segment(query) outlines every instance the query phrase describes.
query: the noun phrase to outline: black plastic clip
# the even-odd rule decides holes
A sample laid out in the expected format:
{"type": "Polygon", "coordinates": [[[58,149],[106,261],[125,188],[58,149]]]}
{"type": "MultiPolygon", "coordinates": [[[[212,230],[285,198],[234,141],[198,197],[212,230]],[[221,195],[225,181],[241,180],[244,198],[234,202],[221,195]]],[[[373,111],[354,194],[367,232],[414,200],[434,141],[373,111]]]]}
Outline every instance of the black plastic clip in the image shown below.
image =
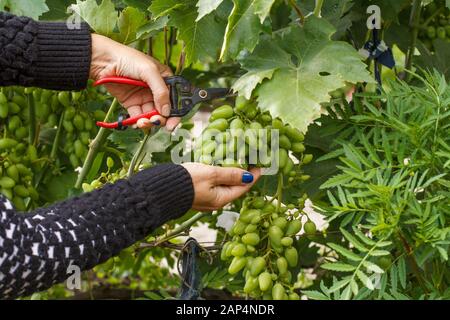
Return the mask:
{"type": "Polygon", "coordinates": [[[180,273],[182,280],[182,284],[181,289],[179,295],[179,300],[196,300],[201,299],[200,295],[200,291],[201,275],[199,267],[199,254],[202,249],[198,243],[194,238],[189,238],[185,243],[183,248],[181,257],[179,259],[179,263],[181,260],[182,268],[180,273]]]}
{"type": "Polygon", "coordinates": [[[395,61],[392,50],[388,47],[384,41],[380,41],[376,42],[370,40],[365,43],[363,48],[359,50],[360,54],[367,59],[371,59],[375,60],[384,66],[390,68],[390,69],[394,68],[396,64],[395,61]]]}
{"type": "Polygon", "coordinates": [[[116,130],[123,131],[127,129],[129,127],[127,126],[123,126],[123,121],[131,116],[128,115],[130,114],[126,114],[120,113],[118,117],[117,126],[116,130]]]}

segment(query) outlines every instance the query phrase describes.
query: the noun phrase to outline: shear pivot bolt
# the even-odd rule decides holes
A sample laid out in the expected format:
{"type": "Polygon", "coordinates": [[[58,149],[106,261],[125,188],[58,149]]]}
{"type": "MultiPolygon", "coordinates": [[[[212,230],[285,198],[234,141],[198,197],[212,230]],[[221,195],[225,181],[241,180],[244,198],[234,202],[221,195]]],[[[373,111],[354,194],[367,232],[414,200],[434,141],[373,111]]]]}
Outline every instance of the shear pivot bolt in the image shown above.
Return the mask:
{"type": "Polygon", "coordinates": [[[207,91],[205,90],[200,90],[199,92],[199,96],[203,99],[205,99],[208,95],[207,91]]]}

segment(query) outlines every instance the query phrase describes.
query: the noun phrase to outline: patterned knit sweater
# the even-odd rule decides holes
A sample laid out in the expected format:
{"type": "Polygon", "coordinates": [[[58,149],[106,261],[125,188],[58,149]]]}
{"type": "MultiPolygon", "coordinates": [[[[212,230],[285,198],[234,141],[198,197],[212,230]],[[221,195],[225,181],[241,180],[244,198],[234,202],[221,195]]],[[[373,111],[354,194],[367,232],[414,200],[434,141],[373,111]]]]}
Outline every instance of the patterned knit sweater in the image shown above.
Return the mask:
{"type": "MultiPolygon", "coordinates": [[[[20,213],[15,211],[10,201],[0,194],[0,299],[11,299],[45,289],[67,278],[68,267],[75,265],[85,271],[115,255],[169,220],[179,217],[188,211],[192,205],[194,194],[192,182],[189,174],[182,166],[167,164],[142,171],[129,180],[122,180],[112,185],[107,185],[103,188],[29,213],[20,213]]],[[[85,88],[90,68],[91,40],[88,26],[83,24],[81,30],[68,30],[64,23],[39,23],[24,17],[17,17],[0,11],[0,86],[12,85],[33,86],[63,90],[73,90],[85,88]]]]}

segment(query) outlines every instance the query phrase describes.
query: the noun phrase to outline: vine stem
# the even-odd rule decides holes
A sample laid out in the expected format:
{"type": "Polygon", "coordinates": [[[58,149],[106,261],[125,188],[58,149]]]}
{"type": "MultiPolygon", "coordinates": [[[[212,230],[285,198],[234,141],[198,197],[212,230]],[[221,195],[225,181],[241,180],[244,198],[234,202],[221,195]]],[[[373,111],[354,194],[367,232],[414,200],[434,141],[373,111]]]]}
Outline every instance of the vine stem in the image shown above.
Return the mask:
{"type": "MultiPolygon", "coordinates": [[[[80,188],[84,180],[91,168],[97,154],[101,148],[103,143],[106,138],[110,133],[109,129],[104,128],[100,128],[94,140],[90,143],[90,147],[86,158],[83,164],[82,170],[80,172],[77,179],[75,186],[76,190],[80,188]]],[[[118,105],[117,99],[114,99],[111,104],[108,111],[104,121],[109,122],[118,105]]]]}
{"type": "Polygon", "coordinates": [[[316,17],[320,17],[320,16],[322,9],[324,1],[325,0],[316,0],[316,5],[313,13],[316,17]]]}
{"type": "Polygon", "coordinates": [[[153,246],[157,246],[183,233],[187,230],[198,221],[204,217],[211,214],[211,212],[207,211],[209,212],[199,212],[189,219],[180,224],[179,226],[169,231],[169,232],[162,236],[157,238],[151,243],[153,246]]]}
{"type": "Polygon", "coordinates": [[[277,202],[277,211],[279,211],[281,207],[282,200],[283,182],[283,175],[281,172],[278,176],[278,181],[276,194],[277,202]]]}
{"type": "Polygon", "coordinates": [[[34,98],[32,92],[31,92],[27,94],[27,100],[29,108],[29,144],[34,144],[36,139],[36,114],[35,109],[34,98]]]}
{"type": "Polygon", "coordinates": [[[183,68],[184,68],[186,55],[185,51],[185,47],[184,43],[179,57],[179,58],[176,69],[175,74],[178,75],[182,72],[183,68]]]}
{"type": "Polygon", "coordinates": [[[63,122],[65,114],[65,112],[64,110],[61,114],[59,121],[57,130],[55,136],[50,155],[50,158],[52,161],[56,159],[58,149],[62,133],[63,122]]]}
{"type": "Polygon", "coordinates": [[[413,272],[424,292],[428,292],[427,287],[426,289],[425,283],[421,275],[419,268],[415,259],[412,255],[413,251],[410,246],[406,239],[400,231],[397,232],[397,233],[399,237],[402,242],[405,252],[412,267],[413,272]]]}
{"type": "MultiPolygon", "coordinates": [[[[413,58],[416,47],[419,31],[420,25],[419,27],[421,12],[422,5],[422,0],[414,0],[411,12],[409,25],[412,32],[411,41],[408,53],[405,64],[405,70],[411,70],[413,58]]],[[[411,77],[409,74],[405,77],[409,81],[411,77]]]]}
{"type": "Polygon", "coordinates": [[[303,14],[301,10],[296,3],[295,0],[289,0],[290,5],[291,5],[298,16],[302,25],[304,24],[305,20],[304,14],[303,14]]]}
{"type": "Polygon", "coordinates": [[[129,179],[133,174],[134,174],[136,166],[137,163],[139,158],[143,151],[144,147],[152,133],[152,130],[149,130],[146,135],[142,141],[141,144],[138,149],[133,156],[132,160],[131,160],[127,175],[129,179]]]}

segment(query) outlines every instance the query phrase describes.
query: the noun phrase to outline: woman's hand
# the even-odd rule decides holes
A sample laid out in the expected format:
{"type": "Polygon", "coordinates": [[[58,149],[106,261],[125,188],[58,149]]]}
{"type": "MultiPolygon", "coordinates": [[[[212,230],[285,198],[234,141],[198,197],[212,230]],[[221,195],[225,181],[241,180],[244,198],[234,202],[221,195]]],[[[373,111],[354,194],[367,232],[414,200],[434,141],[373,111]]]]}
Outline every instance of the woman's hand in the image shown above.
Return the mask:
{"type": "Polygon", "coordinates": [[[236,168],[225,168],[217,167],[196,163],[186,163],[182,164],[190,174],[193,182],[195,195],[193,205],[193,209],[201,211],[210,211],[219,209],[234,200],[247,193],[260,177],[260,169],[256,168],[250,170],[250,172],[236,168]]]}
{"type": "Polygon", "coordinates": [[[164,81],[163,77],[167,77],[173,75],[169,67],[160,63],[155,59],[130,47],[121,44],[101,35],[92,34],[92,59],[90,73],[90,78],[96,80],[106,77],[113,76],[121,76],[143,81],[149,85],[150,89],[128,85],[118,84],[110,84],[106,85],[107,90],[126,108],[130,116],[135,116],[149,112],[156,108],[162,116],[155,116],[150,119],[140,119],[136,125],[140,128],[148,128],[152,126],[154,122],[159,121],[161,125],[165,125],[168,130],[173,130],[180,123],[180,118],[166,118],[170,113],[170,101],[168,88],[164,81]]]}

